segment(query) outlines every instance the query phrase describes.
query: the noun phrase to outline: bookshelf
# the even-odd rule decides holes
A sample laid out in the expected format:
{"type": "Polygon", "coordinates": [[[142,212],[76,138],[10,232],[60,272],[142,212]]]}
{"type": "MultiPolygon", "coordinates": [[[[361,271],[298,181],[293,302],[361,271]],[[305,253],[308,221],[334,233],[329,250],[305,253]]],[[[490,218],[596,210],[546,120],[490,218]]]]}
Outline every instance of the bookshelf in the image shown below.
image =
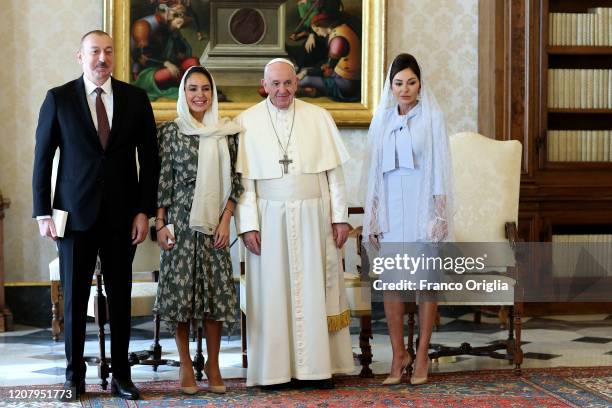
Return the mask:
{"type": "MultiPolygon", "coordinates": [[[[526,241],[540,241],[547,242],[582,239],[612,242],[612,0],[479,0],[479,132],[499,140],[519,140],[523,146],[523,154],[518,234],[526,241]],[[561,14],[569,14],[569,34],[563,35],[561,14]],[[599,22],[597,30],[585,23],[588,19],[599,22]],[[605,8],[606,12],[597,17],[597,12],[605,8]]],[[[541,305],[544,310],[552,311],[575,310],[574,305],[541,305]]],[[[612,272],[602,283],[601,288],[612,293],[612,272]]],[[[548,277],[550,284],[562,288],[564,280],[554,275],[548,277]]],[[[584,310],[595,311],[594,304],[587,304],[584,310]]],[[[608,311],[612,309],[611,303],[606,305],[608,311]]]]}
{"type": "Polygon", "coordinates": [[[540,94],[547,96],[540,99],[541,127],[537,140],[538,166],[543,169],[576,170],[612,169],[612,153],[610,149],[612,141],[612,2],[603,0],[540,0],[540,26],[539,35],[541,55],[541,73],[540,94]]]}

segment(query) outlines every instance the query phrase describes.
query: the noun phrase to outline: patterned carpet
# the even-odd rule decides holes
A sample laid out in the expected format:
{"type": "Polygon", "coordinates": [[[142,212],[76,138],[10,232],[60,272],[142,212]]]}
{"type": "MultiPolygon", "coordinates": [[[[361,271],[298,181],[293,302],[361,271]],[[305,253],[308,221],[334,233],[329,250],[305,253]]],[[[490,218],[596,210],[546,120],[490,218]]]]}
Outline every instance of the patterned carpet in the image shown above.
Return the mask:
{"type": "MultiPolygon", "coordinates": [[[[309,388],[295,389],[263,390],[259,388],[246,388],[243,379],[225,380],[230,390],[226,395],[218,395],[202,392],[192,398],[181,394],[176,389],[178,383],[171,381],[148,382],[139,384],[144,399],[139,401],[125,401],[111,397],[108,391],[104,392],[95,384],[87,386],[88,392],[79,403],[62,404],[53,402],[17,401],[8,399],[10,390],[16,387],[0,387],[0,406],[24,406],[33,407],[66,406],[101,407],[191,407],[214,406],[239,407],[384,407],[405,406],[438,407],[612,407],[612,367],[591,368],[566,368],[524,369],[522,377],[517,377],[509,370],[492,370],[477,372],[443,373],[431,375],[429,384],[413,387],[405,384],[389,387],[379,385],[384,377],[369,379],[345,376],[336,378],[336,388],[332,390],[317,390],[309,388]]],[[[50,389],[58,386],[31,386],[27,389],[50,389]]]]}

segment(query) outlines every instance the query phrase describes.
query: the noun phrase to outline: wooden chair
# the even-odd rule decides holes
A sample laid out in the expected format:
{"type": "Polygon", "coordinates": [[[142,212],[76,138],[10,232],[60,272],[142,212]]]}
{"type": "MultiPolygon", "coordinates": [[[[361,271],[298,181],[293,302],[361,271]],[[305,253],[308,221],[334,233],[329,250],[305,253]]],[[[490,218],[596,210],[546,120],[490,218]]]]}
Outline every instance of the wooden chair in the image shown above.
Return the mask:
{"type": "MultiPolygon", "coordinates": [[[[517,228],[522,148],[519,141],[497,141],[475,133],[458,133],[450,138],[455,193],[454,210],[455,242],[460,243],[493,243],[500,252],[497,263],[489,263],[483,272],[471,270],[461,275],[452,274],[458,281],[465,282],[469,279],[488,280],[498,279],[508,284],[510,290],[501,294],[497,291],[491,293],[483,292],[476,293],[469,290],[440,292],[439,305],[495,306],[508,309],[508,336],[506,340],[480,347],[474,347],[466,342],[457,347],[431,346],[436,350],[430,353],[430,358],[434,359],[444,356],[468,355],[483,356],[509,360],[515,367],[515,374],[520,375],[523,356],[521,348],[521,315],[523,311],[523,304],[520,298],[520,290],[516,277],[518,273],[514,253],[518,239],[517,228]]],[[[413,344],[415,303],[409,307],[409,345],[411,349],[413,344]]]]}
{"type": "MultiPolygon", "coordinates": [[[[373,356],[370,341],[373,337],[372,332],[372,322],[371,285],[366,268],[362,268],[362,227],[351,228],[348,239],[343,249],[343,264],[345,272],[345,285],[346,295],[352,317],[360,320],[359,345],[361,353],[354,356],[359,360],[361,367],[359,376],[363,378],[372,378],[374,375],[370,367],[373,356]]],[[[348,211],[350,215],[363,214],[363,208],[359,207],[350,207],[348,211]]]]}
{"type": "MultiPolygon", "coordinates": [[[[159,342],[160,336],[160,325],[159,316],[152,313],[153,306],[157,290],[158,271],[139,273],[139,275],[150,275],[150,282],[136,281],[132,283],[131,306],[131,316],[136,317],[153,315],[154,323],[154,336],[153,343],[149,350],[138,351],[129,353],[129,362],[131,366],[136,364],[151,365],[155,372],[160,365],[179,365],[172,360],[162,359],[162,348],[159,342]]],[[[98,329],[99,351],[99,356],[86,356],[84,360],[90,365],[97,366],[101,387],[106,390],[108,383],[107,378],[112,371],[112,363],[111,358],[106,357],[105,342],[106,337],[105,326],[109,321],[108,307],[103,285],[103,277],[98,259],[95,274],[95,286],[92,286],[88,305],[87,315],[94,317],[98,329]]]]}

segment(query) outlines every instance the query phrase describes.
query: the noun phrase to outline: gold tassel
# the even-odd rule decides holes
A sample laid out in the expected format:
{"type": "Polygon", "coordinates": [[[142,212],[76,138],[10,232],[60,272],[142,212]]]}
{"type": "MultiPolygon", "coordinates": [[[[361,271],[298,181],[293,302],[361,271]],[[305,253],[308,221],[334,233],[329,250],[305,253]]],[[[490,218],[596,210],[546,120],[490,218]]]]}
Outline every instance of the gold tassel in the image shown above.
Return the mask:
{"type": "Polygon", "coordinates": [[[350,314],[350,310],[346,310],[338,315],[328,316],[327,317],[328,331],[337,331],[349,326],[351,317],[350,314]]]}

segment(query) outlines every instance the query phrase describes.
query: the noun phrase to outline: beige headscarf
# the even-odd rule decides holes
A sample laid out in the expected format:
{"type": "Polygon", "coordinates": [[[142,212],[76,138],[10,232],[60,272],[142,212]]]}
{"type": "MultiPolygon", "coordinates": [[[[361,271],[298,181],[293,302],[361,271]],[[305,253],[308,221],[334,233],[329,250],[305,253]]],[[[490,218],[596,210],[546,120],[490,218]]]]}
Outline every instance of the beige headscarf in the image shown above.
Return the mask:
{"type": "Polygon", "coordinates": [[[177,105],[178,118],[174,119],[181,133],[187,135],[199,136],[198,164],[195,188],[190,216],[189,225],[193,230],[209,235],[213,234],[219,222],[220,216],[226,205],[231,192],[231,164],[228,145],[226,136],[242,132],[242,128],[227,118],[219,118],[217,93],[214,81],[211,74],[212,84],[212,100],[210,106],[204,115],[203,123],[196,120],[190,113],[185,93],[185,79],[190,71],[197,67],[191,67],[185,73],[180,84],[177,105]]]}

